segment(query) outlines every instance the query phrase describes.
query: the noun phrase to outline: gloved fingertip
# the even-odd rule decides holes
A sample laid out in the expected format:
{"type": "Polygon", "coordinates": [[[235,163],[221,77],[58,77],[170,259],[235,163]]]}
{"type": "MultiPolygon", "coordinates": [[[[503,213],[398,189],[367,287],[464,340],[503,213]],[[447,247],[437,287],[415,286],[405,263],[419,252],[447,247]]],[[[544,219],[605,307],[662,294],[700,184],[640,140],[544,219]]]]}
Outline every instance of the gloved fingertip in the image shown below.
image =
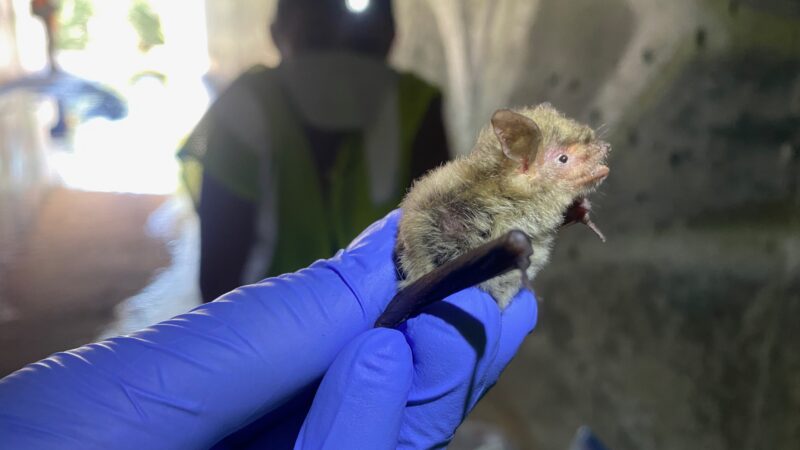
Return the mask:
{"type": "Polygon", "coordinates": [[[385,449],[395,448],[413,373],[413,365],[411,351],[402,334],[397,330],[381,328],[366,331],[343,349],[324,377],[299,436],[295,448],[312,448],[385,449]]]}
{"type": "Polygon", "coordinates": [[[406,380],[410,384],[411,374],[410,368],[412,363],[412,354],[403,334],[398,330],[386,328],[376,328],[366,332],[362,335],[355,361],[363,369],[365,374],[375,377],[373,381],[380,377],[384,377],[389,381],[398,382],[406,380]],[[403,379],[397,379],[400,375],[403,379]]]}
{"type": "Polygon", "coordinates": [[[402,333],[397,330],[385,328],[376,328],[368,331],[357,337],[339,354],[327,373],[323,382],[331,380],[342,385],[358,385],[362,393],[370,389],[378,391],[397,390],[402,391],[407,389],[411,382],[412,372],[412,353],[402,333]]]}
{"type": "MultiPolygon", "coordinates": [[[[484,291],[477,288],[470,288],[452,295],[427,307],[422,314],[407,321],[400,328],[404,333],[414,356],[415,374],[419,375],[420,370],[437,374],[441,373],[442,377],[436,376],[437,382],[436,388],[445,391],[452,389],[459,384],[467,385],[493,361],[500,341],[501,325],[501,317],[500,310],[492,297],[484,291]]],[[[425,393],[422,397],[434,397],[439,394],[425,393]]]]}

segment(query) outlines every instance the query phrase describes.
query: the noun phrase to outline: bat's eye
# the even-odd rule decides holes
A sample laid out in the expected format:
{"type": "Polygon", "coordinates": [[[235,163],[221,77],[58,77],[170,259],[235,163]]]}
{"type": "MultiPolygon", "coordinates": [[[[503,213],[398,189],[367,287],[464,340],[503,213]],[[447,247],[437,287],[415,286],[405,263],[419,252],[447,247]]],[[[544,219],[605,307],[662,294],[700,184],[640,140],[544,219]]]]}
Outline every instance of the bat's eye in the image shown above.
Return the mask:
{"type": "Polygon", "coordinates": [[[567,163],[568,159],[568,156],[564,154],[563,154],[559,156],[558,161],[563,164],[567,163]]]}

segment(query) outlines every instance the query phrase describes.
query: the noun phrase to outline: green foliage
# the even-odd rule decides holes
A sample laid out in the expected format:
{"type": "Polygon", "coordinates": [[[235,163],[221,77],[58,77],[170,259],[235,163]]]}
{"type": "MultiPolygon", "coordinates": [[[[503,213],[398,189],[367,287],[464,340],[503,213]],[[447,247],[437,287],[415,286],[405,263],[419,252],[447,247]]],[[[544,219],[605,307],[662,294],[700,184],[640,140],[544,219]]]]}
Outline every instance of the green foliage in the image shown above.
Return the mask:
{"type": "Polygon", "coordinates": [[[59,49],[74,50],[80,50],[85,48],[88,41],[88,33],[87,24],[93,13],[92,0],[61,0],[57,17],[57,31],[55,34],[55,47],[59,49]]]}
{"type": "Polygon", "coordinates": [[[140,41],[139,46],[142,51],[147,51],[154,46],[164,44],[164,39],[160,19],[158,15],[152,8],[148,0],[134,0],[130,9],[128,17],[139,37],[140,41]]]}

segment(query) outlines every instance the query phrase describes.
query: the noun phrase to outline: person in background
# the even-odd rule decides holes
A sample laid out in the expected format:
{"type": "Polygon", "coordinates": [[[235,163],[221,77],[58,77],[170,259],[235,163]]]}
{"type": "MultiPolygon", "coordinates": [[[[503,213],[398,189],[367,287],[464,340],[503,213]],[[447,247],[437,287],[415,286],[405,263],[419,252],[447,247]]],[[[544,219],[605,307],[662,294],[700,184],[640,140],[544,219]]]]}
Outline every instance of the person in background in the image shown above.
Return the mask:
{"type": "Polygon", "coordinates": [[[412,180],[447,160],[449,155],[442,115],[442,93],[412,74],[396,72],[385,62],[395,36],[391,0],[371,0],[356,10],[345,0],[279,0],[271,33],[283,59],[277,68],[253,67],[233,82],[218,98],[195,129],[180,152],[187,184],[195,199],[201,226],[200,287],[205,303],[237,287],[273,275],[295,271],[346,246],[366,226],[396,207],[412,180]]]}

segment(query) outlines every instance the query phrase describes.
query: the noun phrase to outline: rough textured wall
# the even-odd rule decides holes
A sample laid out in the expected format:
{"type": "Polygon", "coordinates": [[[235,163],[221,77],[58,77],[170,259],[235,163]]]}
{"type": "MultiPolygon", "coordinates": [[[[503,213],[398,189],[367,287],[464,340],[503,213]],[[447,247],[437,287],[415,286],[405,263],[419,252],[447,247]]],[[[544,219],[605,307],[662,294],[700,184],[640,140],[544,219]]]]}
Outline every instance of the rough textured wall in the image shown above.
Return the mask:
{"type": "Polygon", "coordinates": [[[611,449],[729,449],[796,448],[800,440],[800,330],[795,326],[800,308],[800,6],[797,2],[645,2],[605,2],[590,13],[595,31],[580,35],[559,34],[587,19],[578,2],[543,1],[530,30],[529,67],[531,74],[515,87],[509,103],[547,101],[604,129],[613,146],[612,174],[597,198],[596,219],[610,239],[602,245],[586,230],[572,229],[562,235],[553,261],[537,281],[537,292],[542,298],[539,326],[503,379],[476,412],[475,418],[501,427],[517,448],[563,449],[580,424],[592,426],[611,449]]]}
{"type": "MultiPolygon", "coordinates": [[[[509,447],[523,449],[563,449],[579,425],[591,425],[611,449],[724,449],[797,448],[800,438],[800,332],[796,326],[800,311],[800,4],[795,0],[570,0],[397,0],[398,38],[392,61],[401,68],[413,70],[446,88],[449,129],[456,152],[468,152],[478,129],[498,106],[549,101],[569,114],[599,126],[613,145],[612,173],[596,200],[595,218],[610,239],[602,245],[587,231],[576,227],[562,234],[552,263],[535,282],[542,301],[539,326],[501,381],[477,408],[473,419],[507,435],[509,447]]],[[[251,17],[266,17],[265,3],[250,1],[251,17]]]]}
{"type": "Polygon", "coordinates": [[[542,302],[539,326],[503,379],[476,411],[475,420],[505,432],[514,448],[564,449],[579,425],[591,425],[612,449],[702,448],[707,449],[796,448],[800,440],[800,362],[795,349],[800,337],[795,324],[800,305],[800,2],[787,0],[761,2],[620,0],[606,1],[516,1],[483,2],[439,2],[414,0],[400,10],[407,24],[395,57],[397,64],[420,72],[444,85],[448,91],[450,127],[458,152],[469,151],[475,132],[498,105],[551,102],[568,113],[600,127],[615,147],[611,176],[597,200],[597,219],[611,239],[603,246],[584,230],[568,230],[558,245],[553,263],[536,282],[542,302]],[[491,41],[475,41],[485,23],[494,24],[491,41]],[[440,32],[440,42],[430,43],[432,26],[440,32]]]}

